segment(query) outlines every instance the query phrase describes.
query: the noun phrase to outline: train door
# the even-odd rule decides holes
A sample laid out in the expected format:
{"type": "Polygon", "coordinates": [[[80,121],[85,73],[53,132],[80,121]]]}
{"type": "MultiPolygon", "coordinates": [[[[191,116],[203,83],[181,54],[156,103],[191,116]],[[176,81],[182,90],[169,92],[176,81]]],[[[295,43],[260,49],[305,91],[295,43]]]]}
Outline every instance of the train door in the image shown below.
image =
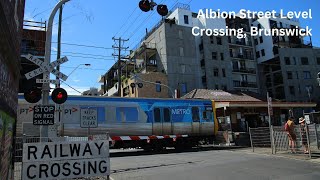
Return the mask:
{"type": "Polygon", "coordinates": [[[213,116],[212,107],[206,107],[206,109],[200,114],[202,114],[201,121],[201,134],[204,135],[214,135],[214,120],[213,116]]]}
{"type": "Polygon", "coordinates": [[[198,135],[200,132],[200,118],[199,111],[199,107],[192,107],[192,132],[193,135],[198,135]]]}
{"type": "Polygon", "coordinates": [[[153,113],[154,120],[153,125],[153,135],[170,135],[172,132],[171,113],[171,112],[169,108],[154,108],[153,113]]]}
{"type": "Polygon", "coordinates": [[[162,131],[163,135],[171,135],[172,133],[172,129],[171,116],[171,112],[169,108],[162,108],[162,131]]]}

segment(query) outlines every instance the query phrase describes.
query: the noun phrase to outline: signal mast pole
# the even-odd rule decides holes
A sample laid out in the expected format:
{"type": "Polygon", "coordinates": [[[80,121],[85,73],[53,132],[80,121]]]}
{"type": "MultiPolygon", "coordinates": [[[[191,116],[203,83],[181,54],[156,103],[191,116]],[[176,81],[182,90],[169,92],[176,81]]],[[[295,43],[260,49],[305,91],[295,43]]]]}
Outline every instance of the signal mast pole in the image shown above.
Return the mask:
{"type": "MultiPolygon", "coordinates": [[[[48,21],[48,28],[46,34],[45,54],[44,64],[48,66],[49,66],[51,58],[51,50],[52,34],[52,30],[54,17],[57,11],[62,5],[71,0],[60,0],[62,1],[58,2],[54,9],[52,11],[48,21]]],[[[43,84],[42,93],[42,105],[48,105],[49,103],[49,99],[50,85],[49,83],[45,83],[43,84]]],[[[48,126],[43,126],[43,125],[39,128],[41,128],[40,136],[41,140],[43,137],[48,137],[48,126]]],[[[50,79],[50,72],[44,72],[43,75],[43,79],[50,79]]]]}

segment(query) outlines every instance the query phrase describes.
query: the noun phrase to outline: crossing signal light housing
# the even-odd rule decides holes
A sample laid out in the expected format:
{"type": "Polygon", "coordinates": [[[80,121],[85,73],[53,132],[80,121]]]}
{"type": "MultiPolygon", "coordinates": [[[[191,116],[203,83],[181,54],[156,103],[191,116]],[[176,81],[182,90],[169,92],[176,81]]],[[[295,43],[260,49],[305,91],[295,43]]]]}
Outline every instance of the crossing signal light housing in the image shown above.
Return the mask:
{"type": "Polygon", "coordinates": [[[157,12],[162,16],[166,16],[168,13],[168,9],[166,5],[157,5],[157,12]]]}
{"type": "Polygon", "coordinates": [[[142,11],[146,12],[150,11],[151,7],[149,0],[142,0],[139,2],[139,6],[142,11]]]}
{"type": "Polygon", "coordinates": [[[52,100],[57,104],[62,104],[67,100],[68,96],[67,92],[62,88],[57,88],[52,92],[51,96],[52,100]]]}
{"type": "Polygon", "coordinates": [[[26,92],[24,93],[24,97],[27,102],[32,103],[37,103],[41,98],[42,93],[41,90],[35,87],[32,88],[26,92]]]}

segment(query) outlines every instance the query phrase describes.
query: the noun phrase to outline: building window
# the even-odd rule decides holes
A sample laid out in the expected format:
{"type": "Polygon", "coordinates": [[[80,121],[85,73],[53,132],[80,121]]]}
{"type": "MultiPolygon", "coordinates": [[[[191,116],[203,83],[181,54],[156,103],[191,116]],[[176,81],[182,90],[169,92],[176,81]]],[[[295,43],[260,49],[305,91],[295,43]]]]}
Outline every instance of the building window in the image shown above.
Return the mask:
{"type": "Polygon", "coordinates": [[[240,87],[240,81],[233,81],[234,88],[235,87],[240,87]]]}
{"type": "Polygon", "coordinates": [[[289,91],[291,95],[295,95],[295,90],[294,86],[289,86],[289,91]]]}
{"type": "Polygon", "coordinates": [[[287,79],[292,79],[292,73],[293,72],[289,71],[287,73],[287,79]]]}
{"type": "Polygon", "coordinates": [[[181,66],[181,73],[185,73],[186,71],[186,66],[187,65],[183,64],[181,66]]]}
{"type": "Polygon", "coordinates": [[[255,38],[254,41],[255,45],[258,45],[258,39],[255,38]]]}
{"type": "Polygon", "coordinates": [[[214,43],[213,38],[215,36],[210,36],[210,41],[212,45],[214,43]]]}
{"type": "Polygon", "coordinates": [[[184,22],[185,24],[189,24],[189,20],[187,15],[184,15],[184,22]]]}
{"type": "Polygon", "coordinates": [[[320,57],[317,57],[317,64],[320,65],[320,57]]]}
{"type": "Polygon", "coordinates": [[[219,69],[218,68],[214,68],[213,72],[214,70],[214,77],[219,77],[219,69]]]}
{"type": "Polygon", "coordinates": [[[222,76],[225,77],[226,77],[225,69],[222,69],[222,76]]]}
{"type": "Polygon", "coordinates": [[[265,50],[263,48],[261,51],[261,56],[265,56],[265,50]]]}
{"type": "Polygon", "coordinates": [[[222,45],[222,41],[221,37],[216,37],[217,41],[218,46],[219,45],[222,45]]]}
{"type": "Polygon", "coordinates": [[[222,85],[222,90],[227,91],[227,86],[226,85],[222,85]]]}
{"type": "Polygon", "coordinates": [[[212,52],[212,59],[215,60],[217,59],[217,52],[212,52]]]}
{"type": "Polygon", "coordinates": [[[313,92],[313,86],[311,85],[307,85],[305,86],[307,93],[308,93],[312,94],[313,92]]]}
{"type": "Polygon", "coordinates": [[[183,39],[183,31],[181,30],[179,30],[179,38],[182,39],[183,39]]]}
{"type": "Polygon", "coordinates": [[[215,84],[215,89],[218,90],[219,89],[219,85],[217,84],[215,84]]]}
{"type": "Polygon", "coordinates": [[[180,56],[184,56],[184,51],[183,47],[180,47],[180,56]]]}
{"type": "Polygon", "coordinates": [[[308,58],[306,57],[301,57],[301,64],[304,65],[308,65],[309,63],[308,62],[308,58]]]}
{"type": "Polygon", "coordinates": [[[180,85],[180,89],[182,93],[187,93],[187,87],[186,83],[181,83],[180,85]]]}
{"type": "Polygon", "coordinates": [[[224,60],[224,53],[220,53],[220,56],[221,60],[224,60]]]}
{"type": "Polygon", "coordinates": [[[256,57],[259,58],[260,56],[260,51],[257,51],[256,53],[256,57]]]}
{"type": "Polygon", "coordinates": [[[297,70],[296,73],[296,79],[299,79],[299,74],[297,70]]]}
{"type": "Polygon", "coordinates": [[[293,65],[296,65],[296,57],[293,57],[293,65]]]}
{"type": "Polygon", "coordinates": [[[263,37],[261,36],[259,37],[260,43],[263,43],[263,37]]]}
{"type": "Polygon", "coordinates": [[[160,81],[156,81],[157,85],[156,83],[156,92],[161,92],[161,84],[160,86],[161,82],[160,81]]]}
{"type": "Polygon", "coordinates": [[[285,63],[286,65],[290,65],[291,64],[290,61],[290,57],[284,57],[285,63]]]}
{"type": "Polygon", "coordinates": [[[311,79],[311,75],[310,71],[303,71],[304,75],[304,79],[311,79]]]}

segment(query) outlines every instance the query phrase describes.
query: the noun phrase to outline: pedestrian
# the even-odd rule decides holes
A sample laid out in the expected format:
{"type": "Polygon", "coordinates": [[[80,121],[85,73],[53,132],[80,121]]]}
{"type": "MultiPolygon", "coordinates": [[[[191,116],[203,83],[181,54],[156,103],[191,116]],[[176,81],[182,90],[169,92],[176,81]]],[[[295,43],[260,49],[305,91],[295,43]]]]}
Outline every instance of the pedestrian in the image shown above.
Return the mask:
{"type": "Polygon", "coordinates": [[[307,135],[306,137],[307,129],[307,128],[305,124],[305,120],[302,116],[301,118],[299,118],[300,129],[301,133],[301,138],[302,144],[304,147],[304,152],[305,154],[309,153],[307,141],[307,135]]]}
{"type": "Polygon", "coordinates": [[[296,139],[295,126],[294,119],[293,117],[289,117],[289,118],[285,125],[285,131],[287,131],[287,133],[289,140],[289,146],[291,150],[291,153],[296,153],[296,148],[295,150],[296,143],[296,139]]]}

